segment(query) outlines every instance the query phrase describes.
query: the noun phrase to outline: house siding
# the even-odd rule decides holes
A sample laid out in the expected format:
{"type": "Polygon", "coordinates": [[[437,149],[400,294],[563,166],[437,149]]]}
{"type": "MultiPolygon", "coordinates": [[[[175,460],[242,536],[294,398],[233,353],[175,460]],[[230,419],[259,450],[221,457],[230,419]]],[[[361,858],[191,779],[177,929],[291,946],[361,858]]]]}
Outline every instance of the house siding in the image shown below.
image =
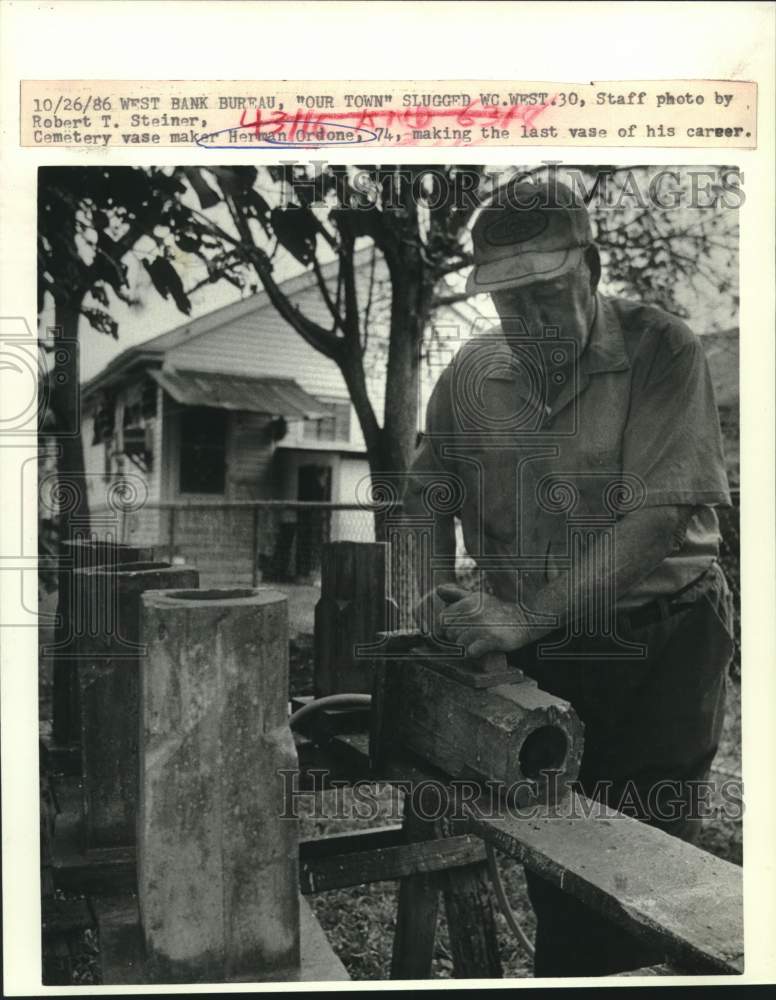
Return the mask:
{"type": "MultiPolygon", "coordinates": [[[[110,473],[106,472],[106,443],[93,444],[95,414],[93,409],[82,415],[82,436],[88,500],[93,516],[92,530],[101,538],[111,533],[127,544],[151,545],[156,542],[159,532],[159,512],[154,505],[161,499],[162,470],[164,462],[163,449],[162,391],[157,388],[156,403],[156,415],[151,421],[152,460],[150,469],[144,470],[138,467],[126,455],[112,455],[109,462],[110,473]],[[117,481],[125,481],[127,489],[118,499],[121,509],[117,510],[111,489],[117,481]]],[[[135,379],[117,392],[116,401],[119,418],[129,393],[140,379],[135,379]]]]}
{"type": "Polygon", "coordinates": [[[245,412],[235,412],[230,415],[227,455],[227,498],[236,500],[267,499],[277,496],[277,467],[274,442],[272,436],[272,418],[265,415],[245,412]]]}
{"type": "MultiPolygon", "coordinates": [[[[293,378],[304,390],[317,398],[349,399],[347,388],[337,365],[314,349],[269,305],[238,317],[218,328],[201,333],[170,349],[165,356],[165,366],[187,370],[228,372],[259,377],[293,378]]],[[[318,293],[314,291],[299,296],[296,301],[303,313],[326,327],[330,327],[331,320],[318,293]]],[[[372,378],[368,383],[369,396],[376,411],[381,415],[384,397],[381,380],[372,378]]],[[[364,442],[355,412],[351,407],[351,448],[363,450],[364,442]]],[[[297,434],[297,428],[291,427],[292,434],[297,434]]],[[[301,442],[301,426],[298,435],[301,442]]]]}

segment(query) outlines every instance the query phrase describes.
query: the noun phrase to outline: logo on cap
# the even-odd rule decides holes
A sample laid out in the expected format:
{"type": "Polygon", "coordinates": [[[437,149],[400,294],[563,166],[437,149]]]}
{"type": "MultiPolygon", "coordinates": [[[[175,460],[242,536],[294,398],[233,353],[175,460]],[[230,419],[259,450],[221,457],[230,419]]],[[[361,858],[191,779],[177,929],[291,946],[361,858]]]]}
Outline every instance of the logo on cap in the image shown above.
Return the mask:
{"type": "Polygon", "coordinates": [[[484,240],[492,246],[503,246],[519,244],[534,239],[545,231],[549,224],[549,217],[544,213],[533,210],[529,210],[516,214],[505,214],[486,228],[483,234],[484,240]]]}

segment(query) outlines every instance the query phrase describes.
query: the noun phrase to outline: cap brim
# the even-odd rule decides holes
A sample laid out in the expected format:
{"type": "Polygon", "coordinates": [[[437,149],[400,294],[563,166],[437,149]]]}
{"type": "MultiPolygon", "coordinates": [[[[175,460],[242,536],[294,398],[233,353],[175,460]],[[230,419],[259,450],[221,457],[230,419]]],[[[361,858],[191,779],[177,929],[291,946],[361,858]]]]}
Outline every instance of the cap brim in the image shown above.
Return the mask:
{"type": "Polygon", "coordinates": [[[519,287],[553,279],[577,267],[583,257],[583,247],[573,247],[554,251],[520,253],[498,261],[493,261],[475,266],[470,273],[466,285],[467,293],[474,294],[514,287],[519,287]]]}

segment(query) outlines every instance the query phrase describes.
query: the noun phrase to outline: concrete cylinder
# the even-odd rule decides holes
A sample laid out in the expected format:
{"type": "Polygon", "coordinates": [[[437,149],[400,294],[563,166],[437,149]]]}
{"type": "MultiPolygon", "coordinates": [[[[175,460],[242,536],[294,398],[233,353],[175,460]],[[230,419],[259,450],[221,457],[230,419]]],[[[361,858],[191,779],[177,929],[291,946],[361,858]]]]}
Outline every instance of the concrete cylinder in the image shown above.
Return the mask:
{"type": "Polygon", "coordinates": [[[78,666],[80,712],[83,820],[84,849],[133,846],[135,842],[138,793],[139,685],[139,664],[144,652],[140,636],[141,596],[144,591],[173,587],[198,587],[199,575],[197,569],[171,566],[162,562],[134,562],[124,565],[107,565],[76,571],[74,584],[85,603],[86,634],[80,640],[81,653],[78,666]]]}
{"type": "Polygon", "coordinates": [[[407,652],[402,660],[387,660],[378,667],[375,692],[379,716],[384,717],[381,727],[374,718],[370,751],[374,762],[385,761],[394,751],[411,751],[453,779],[472,779],[518,807],[561,798],[578,775],[584,744],[584,726],[569,703],[539,689],[536,683],[515,670],[516,682],[480,688],[469,687],[454,676],[463,661],[449,661],[429,654],[428,646],[422,645],[407,652]]]}
{"type": "Polygon", "coordinates": [[[153,549],[149,547],[136,547],[94,537],[66,540],[60,544],[57,609],[58,622],[54,634],[54,647],[49,651],[53,656],[53,684],[52,733],[55,744],[64,746],[77,743],[80,736],[80,711],[78,697],[78,671],[79,643],[84,632],[83,617],[85,602],[83,596],[75,590],[77,581],[83,584],[85,578],[75,576],[81,571],[99,566],[108,566],[153,560],[153,549]]]}
{"type": "Polygon", "coordinates": [[[138,897],[146,950],[154,982],[200,982],[291,981],[299,977],[298,823],[283,817],[287,784],[278,772],[297,769],[296,751],[288,723],[288,618],[286,597],[275,590],[246,588],[241,590],[170,591],[144,594],[142,636],[149,649],[141,668],[140,809],[138,823],[138,897]]]}

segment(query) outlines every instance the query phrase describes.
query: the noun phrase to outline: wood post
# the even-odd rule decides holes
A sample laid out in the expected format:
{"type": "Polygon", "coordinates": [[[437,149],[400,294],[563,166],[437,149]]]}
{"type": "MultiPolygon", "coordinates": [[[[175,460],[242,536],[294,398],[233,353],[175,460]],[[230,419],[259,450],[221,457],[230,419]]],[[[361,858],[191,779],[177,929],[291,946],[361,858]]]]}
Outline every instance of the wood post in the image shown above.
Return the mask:
{"type": "Polygon", "coordinates": [[[149,650],[141,665],[140,807],[138,829],[138,895],[147,956],[156,982],[292,981],[299,978],[298,822],[285,816],[286,785],[278,772],[297,769],[296,753],[288,722],[288,621],[286,596],[269,589],[160,591],[144,594],[142,636],[149,650]]]}
{"type": "Polygon", "coordinates": [[[177,510],[174,505],[169,508],[168,533],[167,549],[168,553],[168,561],[172,563],[175,556],[176,536],[176,514],[177,510]]]}
{"type": "MultiPolygon", "coordinates": [[[[80,737],[80,715],[78,699],[78,669],[79,643],[84,631],[83,611],[85,606],[84,597],[76,589],[76,573],[81,570],[103,565],[114,566],[153,559],[153,550],[149,547],[134,547],[90,536],[82,539],[64,541],[60,546],[58,585],[57,623],[54,636],[54,645],[50,652],[53,656],[53,682],[52,733],[54,743],[60,746],[75,745],[80,737]]],[[[82,586],[85,580],[81,576],[78,580],[82,586]]]]}
{"type": "Polygon", "coordinates": [[[252,521],[252,540],[251,544],[252,560],[252,567],[251,574],[253,588],[258,585],[260,576],[259,559],[260,523],[260,510],[258,506],[254,506],[251,513],[252,521]]]}
{"type": "Polygon", "coordinates": [[[315,608],[315,641],[314,688],[316,697],[337,693],[370,693],[372,686],[373,658],[358,653],[358,646],[377,643],[377,633],[387,628],[393,604],[386,597],[387,545],[383,543],[367,543],[339,541],[324,544],[322,550],[321,597],[315,608]]]}
{"type": "MultiPolygon", "coordinates": [[[[447,919],[454,978],[459,979],[482,978],[503,978],[503,968],[501,963],[489,872],[486,859],[481,859],[468,865],[446,871],[442,875],[441,882],[447,919]]],[[[442,841],[452,837],[459,823],[442,818],[437,828],[444,836],[442,841]]]]}
{"type": "MultiPolygon", "coordinates": [[[[437,872],[423,872],[402,877],[399,887],[396,926],[394,936],[390,976],[392,980],[430,979],[438,917],[440,878],[437,872]]],[[[407,841],[429,840],[435,837],[434,823],[423,819],[416,810],[412,794],[405,797],[403,829],[407,841]]]]}
{"type": "Polygon", "coordinates": [[[443,890],[453,964],[454,979],[503,978],[503,970],[499,952],[494,909],[490,896],[490,886],[486,862],[444,872],[443,890]]]}
{"type": "MultiPolygon", "coordinates": [[[[430,979],[436,934],[440,889],[444,899],[455,978],[501,978],[503,974],[499,953],[494,910],[490,895],[486,861],[481,857],[469,864],[408,875],[401,879],[398,897],[397,921],[393,944],[391,979],[430,979]]],[[[453,831],[443,819],[434,816],[439,803],[433,794],[425,809],[423,803],[423,791],[419,788],[405,796],[403,832],[411,844],[433,840],[440,845],[456,838],[447,835],[453,831]]]]}
{"type": "Polygon", "coordinates": [[[75,572],[76,591],[85,598],[85,617],[88,633],[82,640],[78,670],[81,731],[83,838],[85,849],[132,846],[135,842],[138,789],[139,665],[143,652],[140,637],[141,596],[144,591],[173,587],[197,588],[199,581],[197,569],[177,567],[161,562],[135,562],[127,565],[95,567],[75,572]]]}

